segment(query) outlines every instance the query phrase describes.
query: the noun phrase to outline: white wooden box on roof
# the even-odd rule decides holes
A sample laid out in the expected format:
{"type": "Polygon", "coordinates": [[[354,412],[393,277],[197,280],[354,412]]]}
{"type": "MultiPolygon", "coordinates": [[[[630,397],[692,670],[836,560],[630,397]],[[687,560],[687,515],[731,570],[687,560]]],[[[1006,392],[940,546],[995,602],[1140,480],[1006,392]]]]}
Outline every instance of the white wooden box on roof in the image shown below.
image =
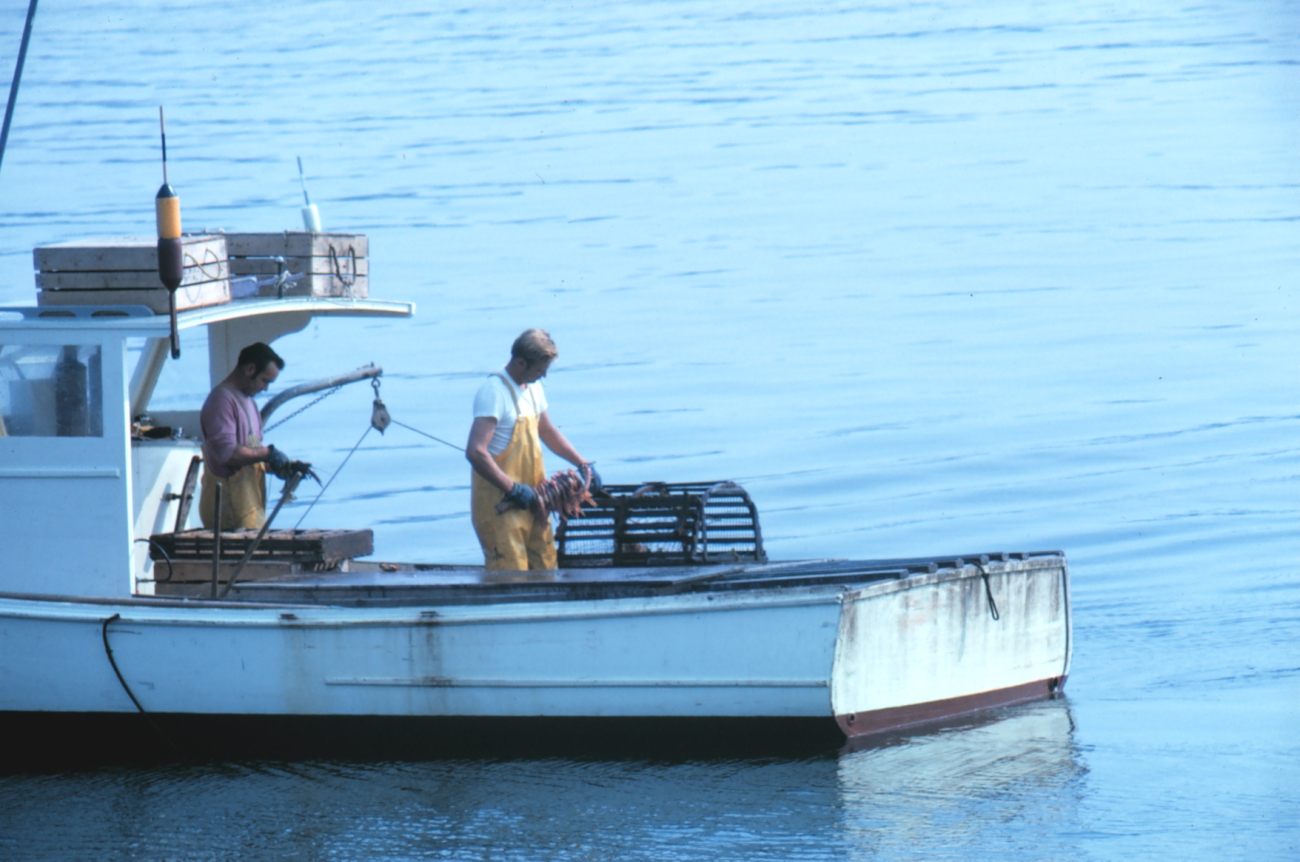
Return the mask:
{"type": "MultiPolygon", "coordinates": [[[[116,237],[78,240],[37,248],[33,251],[38,304],[44,306],[90,305],[145,305],[158,314],[167,313],[169,302],[167,292],[158,275],[157,240],[152,238],[116,237]]],[[[182,237],[183,272],[181,286],[176,295],[178,309],[188,309],[230,302],[229,269],[225,237],[218,234],[191,234],[182,237]]]]}

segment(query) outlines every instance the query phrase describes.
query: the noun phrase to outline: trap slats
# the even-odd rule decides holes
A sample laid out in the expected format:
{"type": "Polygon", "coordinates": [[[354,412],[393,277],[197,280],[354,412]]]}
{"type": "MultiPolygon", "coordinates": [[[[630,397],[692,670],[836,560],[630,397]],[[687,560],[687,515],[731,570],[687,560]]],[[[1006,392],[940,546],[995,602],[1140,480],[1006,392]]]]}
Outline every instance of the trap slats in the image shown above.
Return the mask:
{"type": "Polygon", "coordinates": [[[736,561],[766,562],[757,512],[745,489],[731,482],[710,483],[652,483],[645,485],[605,485],[605,494],[596,498],[594,507],[583,508],[583,517],[564,521],[556,533],[558,560],[561,567],[673,565],[703,564],[736,561]]]}

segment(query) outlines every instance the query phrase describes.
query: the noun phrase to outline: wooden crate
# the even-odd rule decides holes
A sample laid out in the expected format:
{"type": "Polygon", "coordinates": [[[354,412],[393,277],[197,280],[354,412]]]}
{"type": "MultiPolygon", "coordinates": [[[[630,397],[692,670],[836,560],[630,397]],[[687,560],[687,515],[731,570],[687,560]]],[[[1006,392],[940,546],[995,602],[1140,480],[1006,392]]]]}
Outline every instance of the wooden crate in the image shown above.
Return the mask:
{"type": "MultiPolygon", "coordinates": [[[[284,258],[284,272],[302,273],[302,277],[284,290],[286,296],[368,297],[368,240],[365,234],[312,233],[286,231],[278,233],[230,233],[226,235],[232,277],[253,276],[264,279],[279,272],[278,256],[284,258]]],[[[278,292],[272,284],[260,287],[260,296],[275,296],[278,292]]]]}
{"type": "MultiPolygon", "coordinates": [[[[279,530],[271,529],[258,546],[251,560],[258,562],[286,562],[331,564],[373,553],[373,532],[369,530],[279,530]]],[[[151,535],[151,558],[157,561],[169,558],[173,560],[211,560],[214,548],[214,536],[211,530],[198,529],[151,535]]],[[[241,559],[256,536],[255,530],[222,532],[221,560],[236,561],[241,559]]]]}
{"type": "MultiPolygon", "coordinates": [[[[167,313],[168,295],[157,274],[157,240],[152,238],[121,237],[115,238],[80,240],[37,248],[33,250],[38,306],[84,305],[145,305],[156,313],[167,313]]],[[[228,261],[224,236],[196,234],[182,237],[184,267],[181,287],[177,292],[177,309],[182,310],[224,303],[230,300],[228,261]]]]}

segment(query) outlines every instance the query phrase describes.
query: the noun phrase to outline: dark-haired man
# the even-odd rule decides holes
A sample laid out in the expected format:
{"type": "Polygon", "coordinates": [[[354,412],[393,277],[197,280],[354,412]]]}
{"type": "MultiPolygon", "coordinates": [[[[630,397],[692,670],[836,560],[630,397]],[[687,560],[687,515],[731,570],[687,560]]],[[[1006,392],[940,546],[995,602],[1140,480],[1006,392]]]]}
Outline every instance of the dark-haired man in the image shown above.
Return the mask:
{"type": "Polygon", "coordinates": [[[256,342],[240,351],[236,367],[211,391],[199,415],[203,438],[204,471],[200,501],[200,517],[205,528],[213,529],[217,522],[216,503],[216,484],[222,483],[220,530],[260,529],[266,518],[266,472],[283,473],[291,462],[288,456],[273,446],[263,446],[261,415],[252,398],[274,382],[286,363],[266,343],[256,342]]]}

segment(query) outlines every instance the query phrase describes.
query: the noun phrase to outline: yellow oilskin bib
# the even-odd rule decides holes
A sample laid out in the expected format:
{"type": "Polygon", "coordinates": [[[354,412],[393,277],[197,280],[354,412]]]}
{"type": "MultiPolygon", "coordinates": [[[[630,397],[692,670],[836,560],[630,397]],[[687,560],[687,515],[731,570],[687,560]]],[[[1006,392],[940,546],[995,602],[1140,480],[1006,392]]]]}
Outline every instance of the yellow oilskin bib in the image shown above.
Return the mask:
{"type": "MultiPolygon", "coordinates": [[[[529,511],[514,507],[499,515],[494,508],[506,495],[473,470],[471,504],[472,521],[485,555],[485,568],[489,570],[552,570],[556,568],[556,548],[549,517],[537,518],[529,511]]],[[[535,488],[545,477],[541,444],[537,430],[538,416],[518,416],[509,445],[501,454],[492,456],[497,465],[513,480],[535,488]]]]}
{"type": "Polygon", "coordinates": [[[216,521],[215,512],[215,486],[218,481],[223,484],[221,530],[258,529],[265,523],[266,507],[265,464],[257,463],[242,468],[228,478],[220,479],[204,466],[200,504],[200,517],[205,528],[212,529],[216,521]]]}
{"type": "MultiPolygon", "coordinates": [[[[219,481],[223,485],[222,494],[221,531],[245,529],[256,530],[261,528],[266,518],[266,465],[259,462],[241,468],[228,478],[222,479],[216,476],[204,465],[200,503],[200,518],[205,529],[213,529],[216,522],[215,503],[215,486],[219,481]]],[[[249,447],[261,447],[260,436],[249,434],[246,443],[249,447]]]]}

